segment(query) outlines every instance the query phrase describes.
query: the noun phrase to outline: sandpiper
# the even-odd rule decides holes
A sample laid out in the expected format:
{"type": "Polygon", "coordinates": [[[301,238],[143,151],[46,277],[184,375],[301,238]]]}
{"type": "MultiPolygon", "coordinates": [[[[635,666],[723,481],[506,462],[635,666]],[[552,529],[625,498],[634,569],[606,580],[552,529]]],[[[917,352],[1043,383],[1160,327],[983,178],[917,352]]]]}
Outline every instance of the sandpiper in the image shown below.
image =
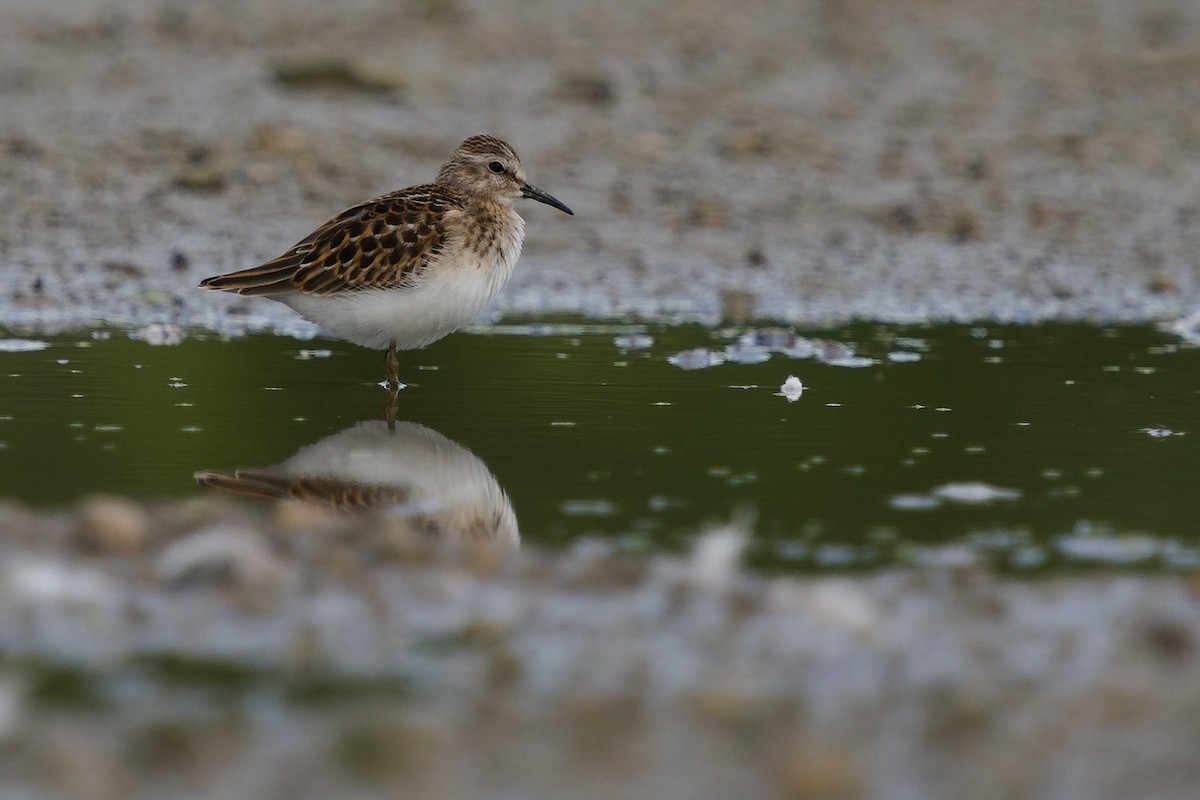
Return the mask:
{"type": "Polygon", "coordinates": [[[202,280],[199,287],[279,300],[340,338],[365,347],[385,350],[386,385],[393,392],[399,388],[396,351],[422,347],[440,339],[471,321],[508,281],[519,256],[524,236],[524,221],[512,207],[515,199],[531,198],[573,215],[567,205],[527,182],[525,172],[512,146],[497,138],[481,134],[464,140],[441,168],[434,183],[408,187],[356,205],[334,216],[282,255],[259,266],[202,280]]]}

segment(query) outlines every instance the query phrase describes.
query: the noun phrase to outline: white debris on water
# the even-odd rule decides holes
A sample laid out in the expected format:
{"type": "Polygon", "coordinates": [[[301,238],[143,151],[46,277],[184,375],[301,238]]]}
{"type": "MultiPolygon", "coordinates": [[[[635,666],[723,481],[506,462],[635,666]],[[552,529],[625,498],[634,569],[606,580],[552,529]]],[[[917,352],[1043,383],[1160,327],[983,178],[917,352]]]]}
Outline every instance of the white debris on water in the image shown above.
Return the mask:
{"type": "Polygon", "coordinates": [[[695,370],[708,368],[719,365],[725,362],[725,354],[702,347],[698,347],[673,354],[667,358],[668,363],[685,370],[695,370]]]}
{"type": "MultiPolygon", "coordinates": [[[[676,353],[668,357],[668,362],[682,369],[704,369],[727,362],[741,364],[757,364],[767,362],[774,353],[794,360],[813,359],[830,366],[852,368],[868,367],[878,363],[877,359],[856,354],[853,347],[846,343],[832,340],[808,339],[781,328],[764,328],[743,333],[721,351],[700,347],[676,353]]],[[[901,354],[892,360],[898,363],[919,360],[919,354],[901,354]]]]}
{"type": "Polygon", "coordinates": [[[994,486],[983,482],[953,482],[935,488],[927,494],[909,493],[893,495],[889,500],[889,506],[897,510],[929,510],[937,508],[945,502],[967,505],[980,505],[1002,500],[1015,500],[1021,496],[1021,492],[1014,489],[994,486]]]}
{"type": "Polygon", "coordinates": [[[628,351],[643,350],[652,347],[655,341],[653,336],[642,333],[633,333],[615,336],[613,342],[614,346],[623,351],[628,351]]]}
{"type": "Polygon", "coordinates": [[[563,514],[574,517],[606,517],[614,515],[618,507],[611,501],[604,499],[570,499],[562,502],[559,507],[563,514]]]}
{"type": "Polygon", "coordinates": [[[897,510],[913,510],[917,511],[930,510],[940,507],[942,500],[927,494],[898,494],[892,496],[888,502],[890,507],[897,510]]]}
{"type": "Polygon", "coordinates": [[[937,497],[952,502],[964,504],[980,504],[993,502],[999,500],[1013,500],[1021,497],[1021,492],[1014,489],[994,486],[983,482],[955,482],[945,484],[934,489],[932,494],[937,497]]]}
{"type": "Polygon", "coordinates": [[[727,347],[724,353],[726,360],[733,363],[744,364],[757,364],[767,362],[771,357],[771,351],[766,348],[754,345],[747,345],[740,341],[727,347]]]}
{"type": "Polygon", "coordinates": [[[0,339],[0,353],[10,353],[33,352],[43,350],[49,347],[49,343],[44,341],[37,340],[17,339],[0,339]]]}
{"type": "Polygon", "coordinates": [[[153,346],[175,346],[181,344],[185,337],[183,330],[177,325],[169,324],[153,323],[134,330],[129,335],[130,339],[141,341],[153,346]]]}
{"type": "Polygon", "coordinates": [[[832,359],[821,359],[822,362],[829,366],[852,368],[862,368],[871,366],[875,364],[876,360],[869,357],[861,356],[849,356],[845,357],[832,359]]]}
{"type": "Polygon", "coordinates": [[[786,398],[789,403],[793,403],[800,399],[805,387],[799,378],[793,375],[789,375],[780,388],[778,395],[786,398]]]}

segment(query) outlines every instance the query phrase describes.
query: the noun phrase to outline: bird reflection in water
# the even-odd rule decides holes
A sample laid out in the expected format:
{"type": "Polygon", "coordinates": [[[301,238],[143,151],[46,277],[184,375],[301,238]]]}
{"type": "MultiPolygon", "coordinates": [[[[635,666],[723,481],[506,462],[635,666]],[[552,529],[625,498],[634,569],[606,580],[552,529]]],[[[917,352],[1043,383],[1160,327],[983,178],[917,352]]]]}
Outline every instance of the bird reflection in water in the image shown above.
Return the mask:
{"type": "Polygon", "coordinates": [[[428,534],[470,541],[491,541],[514,547],[519,546],[519,534],[515,515],[508,497],[486,465],[474,454],[439,433],[415,422],[365,421],[304,447],[280,465],[258,469],[238,469],[233,472],[201,471],[194,475],[199,484],[258,499],[303,501],[339,511],[384,513],[410,519],[413,528],[428,534]]]}

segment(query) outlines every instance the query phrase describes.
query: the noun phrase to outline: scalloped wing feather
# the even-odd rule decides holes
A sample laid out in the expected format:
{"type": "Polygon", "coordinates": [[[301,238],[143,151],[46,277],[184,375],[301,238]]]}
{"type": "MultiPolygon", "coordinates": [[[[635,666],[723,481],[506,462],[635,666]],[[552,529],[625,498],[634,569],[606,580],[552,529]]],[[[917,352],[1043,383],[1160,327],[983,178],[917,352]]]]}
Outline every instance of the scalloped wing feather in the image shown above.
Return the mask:
{"type": "Polygon", "coordinates": [[[280,256],[256,267],[203,280],[200,287],[249,295],[269,295],[297,291],[313,295],[325,295],[371,288],[404,288],[411,285],[424,269],[445,250],[448,236],[447,224],[460,214],[466,203],[456,191],[436,184],[425,184],[397,191],[344,210],[280,256]]]}

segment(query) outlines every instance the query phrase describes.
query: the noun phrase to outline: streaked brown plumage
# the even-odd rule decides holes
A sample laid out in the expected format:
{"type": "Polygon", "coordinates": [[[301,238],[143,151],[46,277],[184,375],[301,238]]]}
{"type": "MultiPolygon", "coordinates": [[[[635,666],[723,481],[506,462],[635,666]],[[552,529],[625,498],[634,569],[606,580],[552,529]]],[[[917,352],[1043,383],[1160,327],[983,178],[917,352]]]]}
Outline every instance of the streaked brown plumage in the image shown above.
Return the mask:
{"type": "Polygon", "coordinates": [[[520,252],[525,224],[512,208],[515,199],[531,198],[573,214],[562,202],[528,183],[519,159],[511,146],[492,136],[475,136],[464,141],[440,170],[435,182],[401,189],[350,208],[332,218],[280,256],[257,267],[204,279],[200,287],[279,300],[342,338],[367,347],[387,348],[387,384],[396,388],[395,350],[418,348],[439,339],[473,319],[508,280],[520,252]]]}
{"type": "Polygon", "coordinates": [[[205,279],[199,286],[246,295],[270,295],[296,291],[314,295],[325,295],[371,288],[404,288],[410,286],[425,268],[442,253],[447,238],[445,217],[449,211],[461,212],[468,203],[459,191],[433,184],[425,184],[399,190],[345,210],[321,226],[282,255],[255,268],[205,279]]]}
{"type": "Polygon", "coordinates": [[[196,481],[202,485],[261,500],[295,500],[325,506],[338,511],[365,511],[402,505],[410,501],[411,492],[403,488],[356,483],[321,476],[301,477],[296,478],[254,470],[236,470],[232,473],[218,472],[200,472],[195,475],[196,481]]]}

